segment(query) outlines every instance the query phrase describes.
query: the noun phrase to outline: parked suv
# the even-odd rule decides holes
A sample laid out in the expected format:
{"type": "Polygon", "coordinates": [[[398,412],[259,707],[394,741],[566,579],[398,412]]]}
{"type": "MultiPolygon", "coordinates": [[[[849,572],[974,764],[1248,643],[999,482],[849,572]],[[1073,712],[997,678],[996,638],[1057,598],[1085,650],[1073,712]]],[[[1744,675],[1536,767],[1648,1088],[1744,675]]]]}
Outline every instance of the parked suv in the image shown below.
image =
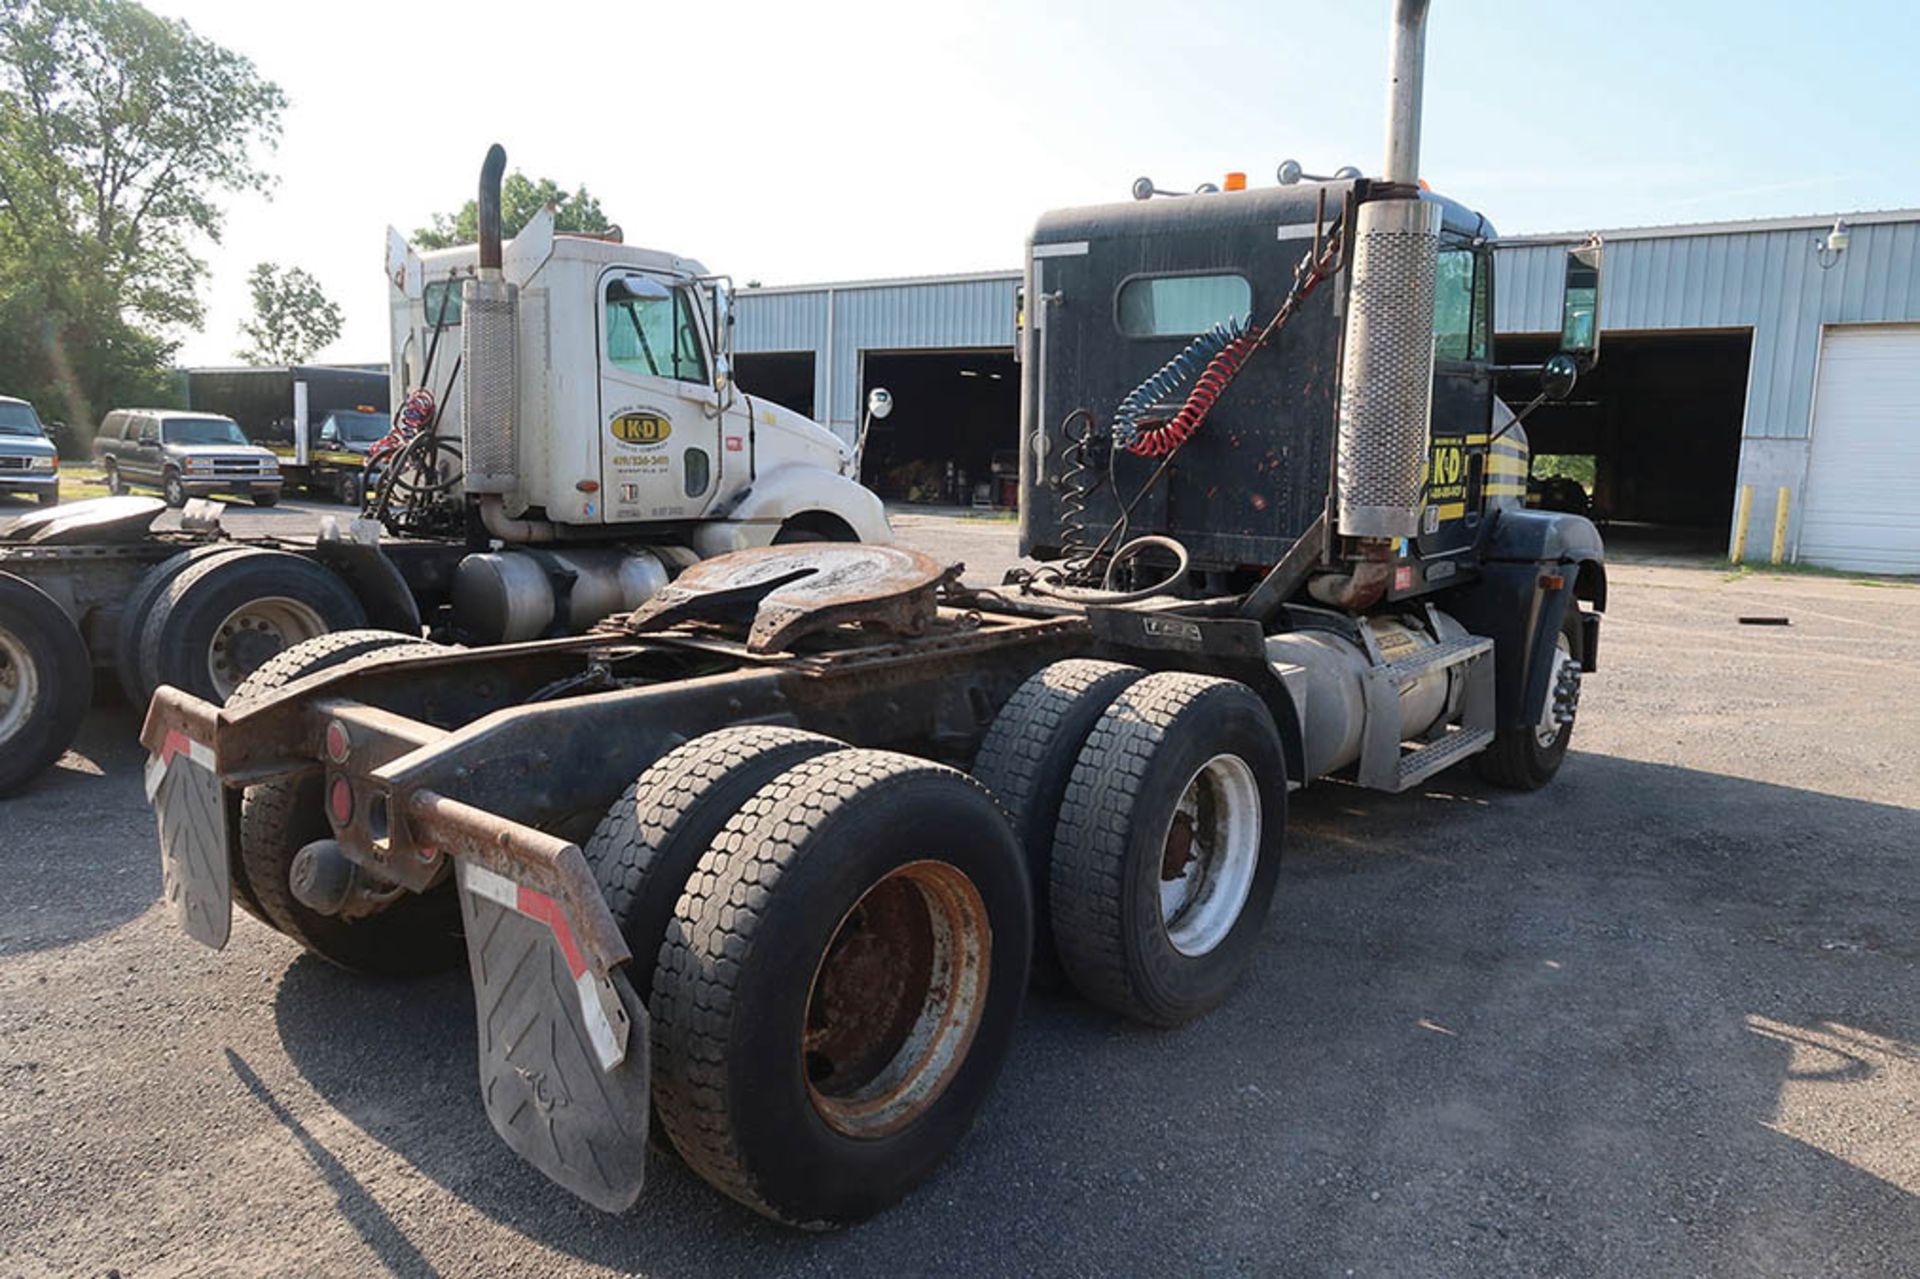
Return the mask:
{"type": "Polygon", "coordinates": [[[189,497],[220,493],[250,497],[256,506],[272,506],[279,500],[284,484],[274,452],[249,442],[238,425],[229,417],[183,410],[128,409],[109,412],[93,443],[93,453],[105,472],[109,491],[122,495],[132,486],[158,487],[169,505],[181,507],[189,497]]]}
{"type": "Polygon", "coordinates": [[[56,446],[50,441],[32,404],[22,399],[0,396],[0,493],[34,495],[43,507],[59,502],[59,464],[56,446]]]}

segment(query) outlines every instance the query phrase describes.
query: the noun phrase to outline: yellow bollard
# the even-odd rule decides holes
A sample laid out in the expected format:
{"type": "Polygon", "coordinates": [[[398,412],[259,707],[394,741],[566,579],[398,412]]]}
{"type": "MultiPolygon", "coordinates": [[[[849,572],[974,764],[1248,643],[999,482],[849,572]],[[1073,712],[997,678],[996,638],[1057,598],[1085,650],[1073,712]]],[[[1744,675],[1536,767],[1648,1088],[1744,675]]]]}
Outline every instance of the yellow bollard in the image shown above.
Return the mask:
{"type": "Polygon", "coordinates": [[[1787,533],[1790,504],[1790,489],[1782,485],[1777,491],[1776,515],[1773,533],[1770,562],[1778,566],[1783,560],[1787,533]]]}
{"type": "Polygon", "coordinates": [[[1737,503],[1734,535],[1730,561],[1737,565],[1743,561],[1745,553],[1752,492],[1752,485],[1741,485],[1737,503]]]}

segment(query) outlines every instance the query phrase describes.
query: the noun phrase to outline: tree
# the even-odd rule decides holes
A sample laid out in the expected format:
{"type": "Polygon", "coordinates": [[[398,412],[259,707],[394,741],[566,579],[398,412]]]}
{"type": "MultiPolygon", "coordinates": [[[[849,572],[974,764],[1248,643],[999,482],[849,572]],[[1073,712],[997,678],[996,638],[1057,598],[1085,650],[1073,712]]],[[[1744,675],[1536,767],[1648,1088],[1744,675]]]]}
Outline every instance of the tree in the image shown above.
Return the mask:
{"type": "Polygon", "coordinates": [[[344,318],[340,308],[326,296],[316,278],[298,267],[279,268],[275,263],[258,263],[248,276],[253,302],[253,318],[239,327],[249,345],[235,354],[250,365],[301,364],[340,335],[344,318]]]}
{"type": "MultiPolygon", "coordinates": [[[[556,208],[556,230],[599,235],[613,228],[597,201],[583,186],[568,195],[554,180],[543,178],[536,182],[515,170],[502,183],[502,237],[513,238],[542,208],[552,203],[556,208]]],[[[430,226],[417,229],[411,237],[416,248],[437,249],[478,242],[478,201],[471,199],[456,214],[435,213],[430,226]]]]}
{"type": "Polygon", "coordinates": [[[246,59],[129,0],[0,0],[0,367],[8,370],[8,392],[37,399],[45,417],[62,417],[85,430],[116,403],[169,399],[169,366],[180,328],[200,322],[204,309],[196,291],[206,267],[194,250],[201,237],[217,242],[222,227],[221,195],[268,189],[270,178],[255,164],[254,149],[277,142],[285,96],[246,59]]]}

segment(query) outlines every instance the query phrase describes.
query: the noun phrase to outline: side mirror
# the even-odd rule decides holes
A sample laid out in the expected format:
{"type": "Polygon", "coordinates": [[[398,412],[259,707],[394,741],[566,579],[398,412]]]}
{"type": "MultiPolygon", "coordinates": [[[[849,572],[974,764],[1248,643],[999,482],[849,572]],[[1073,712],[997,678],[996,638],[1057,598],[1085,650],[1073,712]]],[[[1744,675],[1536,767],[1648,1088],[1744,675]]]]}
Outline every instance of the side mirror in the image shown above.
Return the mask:
{"type": "Polygon", "coordinates": [[[1572,355],[1562,352],[1549,357],[1542,367],[1540,383],[1542,397],[1556,401],[1566,399],[1574,389],[1580,371],[1578,362],[1572,355]]]}
{"type": "Polygon", "coordinates": [[[717,354],[714,359],[713,376],[713,384],[716,392],[724,395],[732,385],[733,375],[730,361],[725,354],[717,354]]]}
{"type": "Polygon", "coordinates": [[[870,391],[867,401],[867,412],[873,419],[882,420],[890,415],[893,405],[893,398],[889,390],[883,387],[875,387],[870,391]]]}
{"type": "Polygon", "coordinates": [[[1596,237],[1582,245],[1568,249],[1566,262],[1560,349],[1582,368],[1591,367],[1598,357],[1603,246],[1596,237]]]}
{"type": "Polygon", "coordinates": [[[45,432],[50,441],[63,446],[70,441],[71,435],[68,425],[62,421],[54,421],[43,423],[45,432]]]}

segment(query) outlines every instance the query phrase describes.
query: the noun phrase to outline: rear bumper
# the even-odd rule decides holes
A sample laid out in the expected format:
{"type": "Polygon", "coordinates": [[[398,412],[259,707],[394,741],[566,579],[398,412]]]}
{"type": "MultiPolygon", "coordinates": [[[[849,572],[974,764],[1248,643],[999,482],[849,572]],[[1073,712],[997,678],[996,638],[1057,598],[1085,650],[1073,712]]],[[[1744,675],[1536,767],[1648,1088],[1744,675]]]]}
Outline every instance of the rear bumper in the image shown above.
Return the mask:
{"type": "Polygon", "coordinates": [[[370,874],[419,892],[457,884],[476,999],[482,1095],[491,1123],[508,1145],[559,1184],[601,1209],[620,1212],[637,1200],[644,1178],[649,1101],[648,1016],[624,969],[631,955],[579,848],[563,839],[426,790],[399,792],[382,777],[426,727],[408,722],[398,734],[382,730],[392,719],[325,697],[279,699],[232,721],[220,708],[171,687],[161,687],[150,704],[140,739],[150,753],[146,790],[158,821],[165,898],[177,923],[194,939],[219,950],[228,941],[239,831],[231,791],[297,770],[324,767],[328,796],[343,785],[355,797],[348,819],[330,813],[342,852],[370,874]]]}

